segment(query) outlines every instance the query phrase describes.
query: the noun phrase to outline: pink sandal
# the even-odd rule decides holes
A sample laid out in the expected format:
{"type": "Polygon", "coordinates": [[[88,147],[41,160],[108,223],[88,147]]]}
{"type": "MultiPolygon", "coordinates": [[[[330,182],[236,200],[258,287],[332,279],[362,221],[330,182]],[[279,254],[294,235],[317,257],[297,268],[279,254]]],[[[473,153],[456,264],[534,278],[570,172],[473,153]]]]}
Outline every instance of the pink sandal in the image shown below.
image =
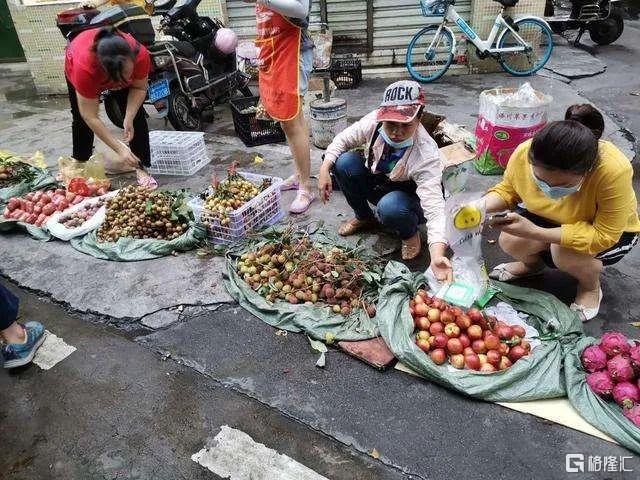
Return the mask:
{"type": "Polygon", "coordinates": [[[297,180],[295,175],[290,176],[290,177],[283,181],[280,187],[280,190],[283,191],[295,190],[299,190],[300,185],[298,181],[297,180]]]}
{"type": "Polygon", "coordinates": [[[150,175],[142,170],[137,170],[137,181],[138,185],[147,188],[151,190],[155,190],[158,186],[157,181],[150,175]],[[141,174],[142,171],[146,174],[141,174]]]}
{"type": "Polygon", "coordinates": [[[317,197],[312,193],[304,190],[299,190],[295,199],[292,203],[289,209],[290,213],[296,214],[300,214],[306,212],[309,208],[311,204],[317,197]]]}

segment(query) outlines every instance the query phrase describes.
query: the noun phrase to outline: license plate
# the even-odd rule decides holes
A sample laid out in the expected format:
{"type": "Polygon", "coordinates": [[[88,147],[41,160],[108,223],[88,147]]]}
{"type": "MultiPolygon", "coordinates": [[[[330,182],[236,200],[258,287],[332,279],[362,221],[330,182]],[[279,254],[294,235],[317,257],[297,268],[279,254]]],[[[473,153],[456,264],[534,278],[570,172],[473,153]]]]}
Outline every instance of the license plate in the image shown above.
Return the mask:
{"type": "Polygon", "coordinates": [[[170,94],[169,82],[165,79],[158,81],[153,83],[149,85],[148,90],[148,97],[150,102],[152,103],[156,101],[169,96],[170,94]]]}

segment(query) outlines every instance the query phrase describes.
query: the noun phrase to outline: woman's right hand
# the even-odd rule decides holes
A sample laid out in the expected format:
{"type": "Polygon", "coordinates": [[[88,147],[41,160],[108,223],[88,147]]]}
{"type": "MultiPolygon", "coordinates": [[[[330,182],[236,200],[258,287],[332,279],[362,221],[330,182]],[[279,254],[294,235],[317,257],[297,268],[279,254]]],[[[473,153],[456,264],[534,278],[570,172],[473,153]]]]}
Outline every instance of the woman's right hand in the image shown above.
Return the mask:
{"type": "Polygon", "coordinates": [[[119,158],[120,163],[127,165],[133,168],[139,168],[141,163],[139,158],[126,146],[122,144],[122,146],[117,153],[119,158]]]}
{"type": "Polygon", "coordinates": [[[322,202],[325,203],[329,201],[333,188],[330,173],[330,169],[323,165],[320,170],[318,182],[319,195],[322,202]]]}

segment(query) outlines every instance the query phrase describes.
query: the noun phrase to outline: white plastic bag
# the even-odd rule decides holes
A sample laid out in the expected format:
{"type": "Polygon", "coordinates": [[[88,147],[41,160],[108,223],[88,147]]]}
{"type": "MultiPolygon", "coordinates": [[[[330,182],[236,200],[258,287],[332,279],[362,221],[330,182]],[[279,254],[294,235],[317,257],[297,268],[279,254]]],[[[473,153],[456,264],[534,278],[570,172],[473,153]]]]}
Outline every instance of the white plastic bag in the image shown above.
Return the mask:
{"type": "Polygon", "coordinates": [[[94,197],[88,198],[77,204],[61,212],[57,212],[50,217],[45,226],[49,233],[55,237],[64,241],[68,241],[75,237],[82,236],[98,228],[104,221],[106,213],[106,205],[104,205],[89,219],[80,226],[76,228],[70,229],[59,222],[59,218],[83,209],[86,205],[90,205],[95,203],[102,199],[106,200],[112,198],[117,195],[118,191],[114,191],[100,197],[94,197]]]}

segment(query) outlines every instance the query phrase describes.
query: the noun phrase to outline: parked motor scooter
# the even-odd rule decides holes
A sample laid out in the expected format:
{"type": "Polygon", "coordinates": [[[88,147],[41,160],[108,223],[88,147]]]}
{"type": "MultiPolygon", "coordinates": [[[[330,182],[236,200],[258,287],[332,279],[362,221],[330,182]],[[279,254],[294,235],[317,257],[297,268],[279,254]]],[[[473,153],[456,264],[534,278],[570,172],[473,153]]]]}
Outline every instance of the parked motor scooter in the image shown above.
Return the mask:
{"type": "Polygon", "coordinates": [[[592,41],[599,45],[607,45],[617,40],[623,34],[624,24],[622,11],[619,5],[622,0],[546,0],[545,19],[555,33],[562,35],[567,31],[578,30],[577,35],[573,42],[575,46],[585,48],[580,42],[584,33],[588,30],[592,41]]]}
{"type": "MultiPolygon", "coordinates": [[[[164,1],[148,0],[146,9],[161,17],[159,31],[173,39],[155,42],[155,34],[151,19],[141,7],[134,5],[117,5],[101,12],[93,8],[82,8],[58,14],[58,26],[65,37],[70,40],[81,31],[111,25],[124,32],[130,33],[149,50],[152,61],[146,105],[153,105],[158,117],[166,117],[176,130],[201,130],[203,121],[212,121],[214,107],[226,102],[239,92],[246,97],[252,95],[248,85],[250,77],[237,69],[235,53],[225,54],[215,46],[216,35],[223,25],[219,20],[198,15],[196,9],[201,0],[170,0],[164,1]]],[[[102,97],[108,118],[117,126],[123,127],[124,113],[109,92],[104,92],[102,97]]]]}

